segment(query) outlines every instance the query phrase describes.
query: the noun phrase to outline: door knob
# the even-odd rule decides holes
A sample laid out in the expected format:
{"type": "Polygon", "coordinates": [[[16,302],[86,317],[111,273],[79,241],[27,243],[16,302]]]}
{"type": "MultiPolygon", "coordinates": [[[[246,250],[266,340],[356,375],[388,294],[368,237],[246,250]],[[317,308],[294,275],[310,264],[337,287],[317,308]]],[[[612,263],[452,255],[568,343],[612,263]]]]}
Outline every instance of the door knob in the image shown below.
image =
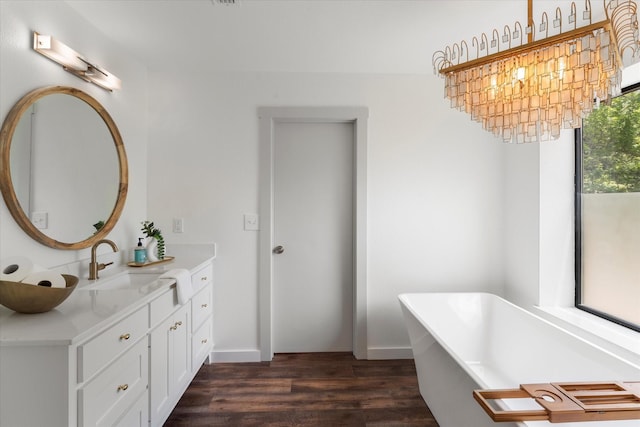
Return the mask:
{"type": "Polygon", "coordinates": [[[273,249],[273,253],[276,254],[282,254],[284,251],[284,247],[280,245],[278,246],[277,246],[273,249]]]}

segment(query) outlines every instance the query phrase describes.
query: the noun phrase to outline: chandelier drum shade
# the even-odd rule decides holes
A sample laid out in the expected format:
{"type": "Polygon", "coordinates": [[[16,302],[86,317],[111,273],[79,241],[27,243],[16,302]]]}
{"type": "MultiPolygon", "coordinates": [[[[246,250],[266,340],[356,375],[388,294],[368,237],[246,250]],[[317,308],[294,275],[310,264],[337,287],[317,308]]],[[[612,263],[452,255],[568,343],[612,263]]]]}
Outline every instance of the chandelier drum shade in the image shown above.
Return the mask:
{"type": "Polygon", "coordinates": [[[604,0],[605,20],[592,23],[591,2],[587,0],[581,14],[577,14],[575,1],[572,5],[567,21],[563,23],[562,12],[558,7],[551,20],[545,11],[536,26],[532,17],[532,0],[528,0],[528,22],[524,27],[517,21],[512,28],[507,25],[500,31],[495,28],[488,37],[486,33],[472,39],[470,46],[465,40],[434,53],[432,60],[434,71],[445,79],[445,97],[450,100],[451,107],[466,112],[486,130],[508,142],[530,142],[557,139],[561,130],[580,127],[584,116],[593,110],[600,102],[620,93],[622,66],[640,60],[640,44],[638,30],[637,6],[634,1],[604,0]]]}

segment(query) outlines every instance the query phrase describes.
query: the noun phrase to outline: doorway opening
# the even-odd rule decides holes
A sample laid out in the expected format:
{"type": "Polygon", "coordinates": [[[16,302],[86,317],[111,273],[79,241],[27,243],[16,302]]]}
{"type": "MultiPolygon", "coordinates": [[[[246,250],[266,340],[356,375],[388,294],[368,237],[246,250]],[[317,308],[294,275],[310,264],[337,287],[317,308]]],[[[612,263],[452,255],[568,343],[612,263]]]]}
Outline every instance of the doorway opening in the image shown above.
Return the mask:
{"type": "Polygon", "coordinates": [[[274,256],[279,256],[272,251],[278,243],[274,241],[274,177],[275,129],[279,124],[288,123],[347,123],[352,124],[353,134],[353,168],[352,257],[353,261],[352,284],[353,288],[352,335],[353,355],[359,359],[367,359],[366,272],[366,212],[367,208],[366,187],[366,150],[368,109],[364,107],[260,107],[258,111],[259,121],[260,163],[260,207],[261,225],[259,235],[259,325],[261,360],[270,361],[273,357],[273,314],[274,256]]]}

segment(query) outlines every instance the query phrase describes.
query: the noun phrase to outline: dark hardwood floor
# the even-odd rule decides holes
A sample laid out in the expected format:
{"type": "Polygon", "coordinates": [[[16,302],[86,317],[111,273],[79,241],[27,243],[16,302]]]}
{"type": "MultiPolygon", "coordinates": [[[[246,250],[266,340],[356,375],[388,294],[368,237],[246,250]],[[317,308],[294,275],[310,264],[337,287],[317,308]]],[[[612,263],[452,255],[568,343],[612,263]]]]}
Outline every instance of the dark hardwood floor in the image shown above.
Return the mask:
{"type": "Polygon", "coordinates": [[[271,362],[210,364],[203,366],[165,424],[166,427],[192,426],[412,426],[434,427],[438,425],[419,394],[414,362],[410,360],[358,361],[350,353],[304,353],[300,354],[277,354],[271,362]]]}

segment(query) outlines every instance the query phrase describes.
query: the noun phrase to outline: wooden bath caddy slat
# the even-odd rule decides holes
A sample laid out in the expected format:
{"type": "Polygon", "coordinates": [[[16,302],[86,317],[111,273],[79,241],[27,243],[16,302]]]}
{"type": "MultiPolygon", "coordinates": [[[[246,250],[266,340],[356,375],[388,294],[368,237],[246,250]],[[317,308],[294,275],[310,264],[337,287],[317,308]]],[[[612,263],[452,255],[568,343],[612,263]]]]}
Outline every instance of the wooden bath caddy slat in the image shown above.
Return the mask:
{"type": "Polygon", "coordinates": [[[522,384],[519,389],[483,390],[475,390],[472,395],[494,422],[548,421],[552,423],[640,419],[640,382],[586,382],[584,383],[562,383],[522,384]],[[523,398],[532,399],[542,408],[527,410],[497,410],[490,404],[488,400],[523,398]]]}

